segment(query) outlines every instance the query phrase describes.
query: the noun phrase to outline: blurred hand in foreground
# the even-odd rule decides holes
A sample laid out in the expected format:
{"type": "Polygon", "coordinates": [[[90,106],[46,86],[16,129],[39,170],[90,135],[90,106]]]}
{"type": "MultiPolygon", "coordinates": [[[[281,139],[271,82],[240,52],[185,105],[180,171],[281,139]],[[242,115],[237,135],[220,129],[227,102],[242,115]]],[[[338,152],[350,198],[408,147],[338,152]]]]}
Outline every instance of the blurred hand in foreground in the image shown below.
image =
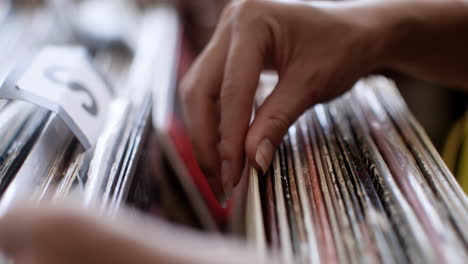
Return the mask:
{"type": "Polygon", "coordinates": [[[126,264],[130,263],[149,264],[159,263],[164,264],[197,264],[224,263],[228,264],[241,263],[259,263],[254,250],[248,248],[239,241],[235,241],[215,234],[199,233],[180,227],[176,227],[158,219],[142,217],[135,212],[123,211],[114,216],[105,215],[96,211],[80,209],[79,205],[67,203],[60,205],[42,205],[38,207],[24,206],[12,210],[0,219],[0,250],[13,260],[15,264],[106,264],[126,264]]]}

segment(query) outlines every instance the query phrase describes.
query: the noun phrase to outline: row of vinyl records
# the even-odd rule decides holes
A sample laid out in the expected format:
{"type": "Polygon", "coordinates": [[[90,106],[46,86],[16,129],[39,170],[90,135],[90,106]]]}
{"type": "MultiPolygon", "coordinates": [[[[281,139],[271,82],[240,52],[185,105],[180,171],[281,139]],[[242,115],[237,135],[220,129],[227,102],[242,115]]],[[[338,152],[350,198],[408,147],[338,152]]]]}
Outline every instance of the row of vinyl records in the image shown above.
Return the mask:
{"type": "Polygon", "coordinates": [[[381,76],[375,76],[359,81],[351,91],[329,103],[316,106],[304,114],[290,129],[276,153],[271,167],[265,177],[259,177],[252,171],[249,197],[250,209],[248,218],[251,226],[249,237],[256,244],[260,251],[270,245],[273,250],[280,255],[283,263],[464,263],[467,258],[467,197],[441,159],[423,130],[408,109],[393,82],[381,76]]]}
{"type": "MultiPolygon", "coordinates": [[[[384,77],[372,77],[359,81],[352,91],[329,103],[315,106],[297,120],[278,149],[269,171],[259,176],[253,168],[235,190],[230,201],[222,205],[216,199],[194,157],[189,138],[182,124],[177,99],[176,85],[178,77],[190,62],[176,10],[164,4],[140,12],[130,33],[104,41],[105,37],[84,35],[83,31],[56,27],[63,18],[48,6],[38,6],[34,8],[14,7],[4,14],[0,23],[1,93],[11,85],[17,85],[9,73],[20,67],[23,71],[32,65],[17,62],[20,57],[34,56],[44,46],[51,44],[65,46],[80,45],[89,51],[89,59],[113,90],[112,100],[104,107],[107,112],[99,130],[97,140],[89,147],[84,146],[59,112],[50,111],[26,102],[15,100],[3,100],[0,106],[0,215],[25,199],[37,201],[78,197],[84,206],[98,205],[110,215],[123,206],[207,231],[245,236],[256,249],[260,258],[269,259],[273,256],[282,263],[462,263],[468,258],[468,200],[453,176],[446,167],[423,130],[407,108],[393,83],[384,77]]],[[[258,106],[273,88],[277,79],[265,73],[261,79],[258,96],[258,106]]],[[[77,27],[75,23],[65,23],[73,28],[77,27]]]]}

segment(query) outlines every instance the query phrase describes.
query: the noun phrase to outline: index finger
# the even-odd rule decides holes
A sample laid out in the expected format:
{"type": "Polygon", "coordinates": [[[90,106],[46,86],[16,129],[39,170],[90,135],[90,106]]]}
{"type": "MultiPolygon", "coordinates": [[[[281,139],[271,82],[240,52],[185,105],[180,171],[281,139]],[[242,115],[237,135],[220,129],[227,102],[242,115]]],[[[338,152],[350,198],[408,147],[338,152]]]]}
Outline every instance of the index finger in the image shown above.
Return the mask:
{"type": "Polygon", "coordinates": [[[256,40],[257,36],[252,35],[248,32],[244,32],[233,36],[227,59],[220,98],[221,116],[220,128],[221,142],[219,146],[219,150],[221,162],[221,174],[224,188],[229,191],[233,185],[239,182],[245,162],[245,139],[251,117],[254,97],[259,81],[259,76],[263,68],[264,60],[263,56],[264,52],[256,40]]]}
{"type": "Polygon", "coordinates": [[[224,63],[229,45],[229,36],[230,32],[227,24],[221,23],[207,47],[193,65],[182,83],[183,110],[184,110],[185,121],[188,127],[196,156],[213,190],[220,199],[222,195],[222,188],[219,173],[219,161],[217,149],[218,137],[218,123],[219,119],[218,98],[224,70],[224,63]]]}

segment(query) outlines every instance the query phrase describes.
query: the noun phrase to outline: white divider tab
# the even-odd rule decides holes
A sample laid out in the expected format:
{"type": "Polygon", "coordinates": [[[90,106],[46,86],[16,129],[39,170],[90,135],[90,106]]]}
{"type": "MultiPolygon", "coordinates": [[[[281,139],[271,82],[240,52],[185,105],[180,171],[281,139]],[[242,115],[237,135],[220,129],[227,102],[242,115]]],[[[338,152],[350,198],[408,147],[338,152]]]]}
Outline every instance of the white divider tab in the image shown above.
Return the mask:
{"type": "Polygon", "coordinates": [[[0,97],[27,101],[55,112],[61,117],[85,148],[94,146],[106,117],[107,111],[113,96],[111,88],[93,66],[85,49],[78,46],[48,46],[42,49],[39,53],[25,69],[22,73],[16,75],[15,79],[7,81],[0,90],[0,97]]]}

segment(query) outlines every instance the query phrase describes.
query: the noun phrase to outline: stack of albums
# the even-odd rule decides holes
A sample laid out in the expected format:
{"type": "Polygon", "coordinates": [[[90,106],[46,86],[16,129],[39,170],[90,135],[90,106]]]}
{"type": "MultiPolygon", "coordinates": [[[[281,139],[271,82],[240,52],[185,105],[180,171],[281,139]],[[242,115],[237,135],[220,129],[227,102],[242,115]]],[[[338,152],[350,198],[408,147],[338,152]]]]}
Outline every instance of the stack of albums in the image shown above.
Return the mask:
{"type": "MultiPolygon", "coordinates": [[[[141,190],[152,186],[137,184],[134,179],[152,126],[153,87],[172,84],[176,72],[177,50],[181,34],[176,9],[166,5],[158,5],[138,12],[137,16],[129,11],[134,17],[137,25],[132,33],[133,38],[128,42],[118,38],[107,41],[98,37],[93,40],[86,39],[74,31],[68,31],[56,25],[62,25],[53,5],[39,4],[30,6],[18,4],[1,6],[5,10],[0,18],[0,57],[2,61],[0,72],[0,214],[1,216],[18,202],[26,199],[39,202],[43,200],[60,199],[71,196],[78,197],[84,206],[99,205],[104,210],[112,212],[125,204],[142,204],[146,194],[133,195],[136,189],[141,190]]],[[[59,9],[62,15],[68,12],[64,9],[59,9]]],[[[139,169],[137,174],[143,174],[143,169],[139,169]]],[[[70,24],[75,16],[69,16],[70,24]]]]}
{"type": "MultiPolygon", "coordinates": [[[[468,258],[468,199],[432,145],[424,131],[409,111],[393,83],[384,77],[371,77],[359,81],[351,91],[329,103],[315,106],[297,120],[277,150],[270,168],[264,176],[251,169],[234,191],[231,199],[223,204],[218,202],[194,156],[188,131],[184,130],[177,93],[177,83],[192,60],[176,10],[170,6],[159,4],[140,11],[133,1],[57,1],[40,1],[32,7],[0,0],[0,179],[0,216],[25,199],[37,202],[77,197],[84,207],[97,205],[110,216],[123,207],[179,224],[214,232],[247,237],[266,261],[272,255],[282,263],[464,263],[468,258]],[[122,23],[117,27],[100,27],[91,23],[78,24],[92,20],[92,14],[122,23]],[[80,20],[74,10],[81,10],[85,18],[80,20]],[[78,3],[95,4],[99,6],[82,6],[78,3]]],[[[277,81],[270,75],[261,75],[257,106],[277,81]]]]}
{"type": "MultiPolygon", "coordinates": [[[[468,234],[468,199],[441,159],[421,127],[409,111],[393,82],[383,77],[376,76],[359,81],[351,91],[329,103],[318,105],[303,114],[291,128],[276,152],[270,170],[262,177],[251,170],[247,218],[247,227],[249,238],[257,247],[260,253],[265,254],[270,249],[285,263],[466,263],[468,234]]],[[[272,81],[265,81],[262,88],[274,85],[272,81]]]]}

